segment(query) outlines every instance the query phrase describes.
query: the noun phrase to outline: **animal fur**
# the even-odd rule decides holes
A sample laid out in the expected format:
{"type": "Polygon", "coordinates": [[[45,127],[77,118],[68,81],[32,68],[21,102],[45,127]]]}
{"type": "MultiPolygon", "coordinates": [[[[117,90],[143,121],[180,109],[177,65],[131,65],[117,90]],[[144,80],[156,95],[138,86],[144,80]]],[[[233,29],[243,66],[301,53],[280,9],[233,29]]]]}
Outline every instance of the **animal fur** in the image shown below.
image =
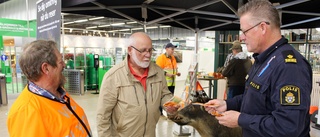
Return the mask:
{"type": "MultiPolygon", "coordinates": [[[[172,115],[168,115],[168,118],[173,121],[179,125],[189,125],[193,127],[198,131],[201,136],[202,137],[242,137],[242,132],[240,127],[236,128],[229,128],[225,126],[219,124],[217,119],[212,115],[209,114],[202,106],[189,104],[184,108],[180,110],[176,113],[172,115]]],[[[197,102],[204,103],[209,101],[210,99],[205,96],[199,96],[196,95],[193,100],[192,102],[197,102]]]]}

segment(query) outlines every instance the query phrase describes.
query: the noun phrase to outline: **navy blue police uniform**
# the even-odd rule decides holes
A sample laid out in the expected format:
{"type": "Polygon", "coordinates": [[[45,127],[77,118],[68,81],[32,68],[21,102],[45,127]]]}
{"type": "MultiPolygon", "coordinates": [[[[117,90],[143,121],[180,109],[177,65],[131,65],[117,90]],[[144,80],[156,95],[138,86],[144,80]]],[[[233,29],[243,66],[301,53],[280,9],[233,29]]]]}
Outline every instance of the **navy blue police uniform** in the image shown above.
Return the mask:
{"type": "Polygon", "coordinates": [[[244,137],[309,137],[310,125],[309,109],[310,107],[310,96],[312,88],[312,70],[307,60],[288,43],[287,39],[282,38],[261,54],[254,54],[255,63],[253,65],[247,77],[246,88],[244,94],[228,100],[226,101],[228,110],[237,110],[241,112],[238,121],[239,126],[242,127],[244,137]]]}

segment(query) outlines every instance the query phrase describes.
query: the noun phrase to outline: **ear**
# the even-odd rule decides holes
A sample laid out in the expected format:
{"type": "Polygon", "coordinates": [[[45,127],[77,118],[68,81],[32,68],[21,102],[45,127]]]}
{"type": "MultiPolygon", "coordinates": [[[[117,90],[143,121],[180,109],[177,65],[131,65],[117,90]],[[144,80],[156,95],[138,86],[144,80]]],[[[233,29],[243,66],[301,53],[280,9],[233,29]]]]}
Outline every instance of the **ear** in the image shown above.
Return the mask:
{"type": "Polygon", "coordinates": [[[261,24],[261,29],[263,34],[267,34],[265,33],[269,30],[267,30],[270,25],[268,25],[264,23],[261,24]]]}
{"type": "Polygon", "coordinates": [[[49,64],[47,63],[43,63],[41,66],[41,70],[44,74],[48,74],[49,73],[49,69],[47,68],[49,68],[49,64]]]}
{"type": "Polygon", "coordinates": [[[128,53],[127,54],[131,56],[131,53],[132,47],[129,46],[127,49],[128,53]]]}

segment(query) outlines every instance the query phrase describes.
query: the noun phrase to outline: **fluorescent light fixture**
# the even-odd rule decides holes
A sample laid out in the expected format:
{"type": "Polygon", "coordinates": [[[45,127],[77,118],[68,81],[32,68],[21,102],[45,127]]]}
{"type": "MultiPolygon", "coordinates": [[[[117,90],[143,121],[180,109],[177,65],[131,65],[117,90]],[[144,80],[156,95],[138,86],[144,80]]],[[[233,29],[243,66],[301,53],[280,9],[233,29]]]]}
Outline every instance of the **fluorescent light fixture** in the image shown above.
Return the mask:
{"type": "Polygon", "coordinates": [[[172,26],[169,25],[163,25],[165,26],[160,26],[160,28],[167,28],[172,26]]]}
{"type": "Polygon", "coordinates": [[[97,26],[93,26],[89,27],[86,27],[86,29],[90,29],[97,28],[97,26]]]}
{"type": "Polygon", "coordinates": [[[113,23],[115,24],[111,24],[111,26],[115,26],[124,25],[126,23],[113,23]]]}
{"type": "Polygon", "coordinates": [[[126,22],[126,24],[134,24],[138,22],[134,21],[132,22],[126,22]]]}
{"type": "Polygon", "coordinates": [[[72,22],[67,22],[63,24],[66,25],[74,23],[73,20],[72,22]]]}
{"type": "Polygon", "coordinates": [[[120,31],[130,31],[130,29],[123,29],[121,30],[117,30],[120,31]]]}
{"type": "Polygon", "coordinates": [[[81,19],[83,20],[77,20],[73,22],[79,23],[88,21],[88,19],[81,19]]]}
{"type": "Polygon", "coordinates": [[[109,27],[111,25],[100,25],[97,27],[109,27]]]}
{"type": "Polygon", "coordinates": [[[133,28],[130,30],[142,30],[144,28],[133,28]]]}
{"type": "Polygon", "coordinates": [[[93,18],[89,18],[90,21],[93,20],[103,19],[105,17],[95,17],[93,18]]]}
{"type": "Polygon", "coordinates": [[[159,27],[156,26],[152,26],[150,27],[146,27],[146,29],[154,29],[159,27]]]}

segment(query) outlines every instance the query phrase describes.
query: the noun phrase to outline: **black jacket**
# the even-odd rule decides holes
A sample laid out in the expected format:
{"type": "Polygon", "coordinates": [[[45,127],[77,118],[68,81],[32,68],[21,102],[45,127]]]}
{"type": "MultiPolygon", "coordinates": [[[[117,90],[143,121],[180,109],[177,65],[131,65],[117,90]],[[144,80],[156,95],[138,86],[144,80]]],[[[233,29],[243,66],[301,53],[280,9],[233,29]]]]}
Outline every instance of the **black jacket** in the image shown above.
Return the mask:
{"type": "Polygon", "coordinates": [[[243,59],[241,59],[233,58],[228,64],[222,71],[222,75],[226,77],[227,77],[228,81],[228,86],[245,86],[245,82],[246,80],[245,78],[249,71],[252,65],[252,63],[250,59],[249,58],[243,59]]]}

